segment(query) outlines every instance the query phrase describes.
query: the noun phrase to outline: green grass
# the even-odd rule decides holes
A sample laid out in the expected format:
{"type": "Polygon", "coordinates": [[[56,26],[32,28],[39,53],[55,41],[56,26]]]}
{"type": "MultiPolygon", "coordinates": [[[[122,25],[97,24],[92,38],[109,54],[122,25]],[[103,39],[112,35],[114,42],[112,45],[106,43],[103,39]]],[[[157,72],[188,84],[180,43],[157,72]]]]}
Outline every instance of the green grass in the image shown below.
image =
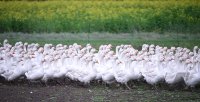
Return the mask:
{"type": "Polygon", "coordinates": [[[37,32],[69,32],[74,33],[81,32],[99,32],[122,33],[131,33],[136,31],[149,32],[157,32],[161,33],[166,32],[175,32],[188,33],[192,34],[195,33],[200,34],[200,2],[197,0],[129,0],[118,0],[120,1],[112,0],[107,1],[105,0],[99,0],[95,1],[89,0],[69,0],[65,1],[61,0],[62,1],[30,1],[12,1],[6,2],[4,1],[0,1],[0,32],[30,32],[28,33],[37,32]]]}
{"type": "Polygon", "coordinates": [[[114,46],[124,44],[130,44],[134,46],[136,48],[140,47],[143,44],[154,44],[162,46],[168,46],[166,47],[177,46],[186,47],[191,49],[195,46],[200,46],[200,35],[193,35],[193,36],[186,34],[164,34],[165,36],[160,35],[162,34],[152,33],[148,33],[128,34],[114,34],[100,33],[96,33],[86,34],[88,33],[80,34],[63,33],[61,34],[54,33],[48,34],[33,34],[15,33],[2,33],[4,34],[0,34],[0,42],[3,42],[4,39],[8,39],[11,44],[13,44],[19,41],[31,43],[40,43],[38,44],[43,45],[46,43],[51,43],[55,45],[60,43],[63,44],[69,45],[70,44],[77,43],[85,46],[88,43],[92,44],[95,48],[97,48],[101,45],[104,44],[111,44],[114,46]],[[177,35],[178,36],[173,36],[173,35],[177,35]]]}

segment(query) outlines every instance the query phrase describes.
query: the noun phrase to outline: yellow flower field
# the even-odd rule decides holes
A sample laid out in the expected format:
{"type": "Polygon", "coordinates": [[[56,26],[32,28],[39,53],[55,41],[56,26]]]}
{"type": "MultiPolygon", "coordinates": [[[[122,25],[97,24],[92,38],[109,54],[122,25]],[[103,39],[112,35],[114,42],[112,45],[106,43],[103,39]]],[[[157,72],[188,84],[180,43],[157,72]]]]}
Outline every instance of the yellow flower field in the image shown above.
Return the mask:
{"type": "Polygon", "coordinates": [[[19,32],[113,32],[118,33],[122,32],[129,33],[136,31],[164,32],[176,32],[199,33],[200,31],[200,2],[197,0],[133,0],[124,0],[120,1],[110,0],[111,1],[101,0],[93,1],[91,0],[87,1],[83,0],[75,1],[70,0],[68,1],[0,1],[0,32],[6,32],[10,31],[19,32]]]}

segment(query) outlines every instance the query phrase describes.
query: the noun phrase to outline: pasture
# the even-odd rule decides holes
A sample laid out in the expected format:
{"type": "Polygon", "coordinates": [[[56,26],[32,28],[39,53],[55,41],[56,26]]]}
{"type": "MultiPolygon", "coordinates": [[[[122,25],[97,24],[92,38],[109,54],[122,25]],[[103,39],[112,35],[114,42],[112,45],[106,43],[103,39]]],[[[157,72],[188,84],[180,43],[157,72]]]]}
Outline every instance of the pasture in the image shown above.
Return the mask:
{"type": "MultiPolygon", "coordinates": [[[[162,81],[155,85],[150,85],[144,77],[151,72],[143,74],[143,77],[140,81],[136,80],[130,80],[127,84],[131,89],[117,81],[109,85],[102,81],[91,79],[89,84],[85,84],[66,76],[64,80],[56,79],[50,79],[46,82],[31,82],[25,73],[15,79],[11,80],[7,80],[5,76],[10,74],[12,76],[9,72],[14,72],[13,69],[18,69],[17,65],[21,63],[15,63],[14,67],[9,69],[5,68],[6,63],[5,59],[9,57],[9,54],[13,54],[8,61],[12,60],[13,56],[17,58],[17,51],[23,50],[25,54],[33,56],[31,54],[26,52],[26,47],[22,48],[15,43],[21,41],[26,44],[39,43],[33,46],[44,47],[45,44],[53,44],[52,49],[58,44],[69,45],[76,43],[84,47],[88,44],[91,44],[91,48],[95,49],[97,54],[101,45],[113,44],[111,49],[116,55],[115,46],[131,44],[136,49],[142,52],[143,44],[152,44],[161,46],[161,49],[165,47],[170,51],[172,46],[178,49],[181,47],[187,51],[186,56],[190,51],[191,56],[196,55],[192,52],[195,45],[200,47],[200,4],[199,0],[56,0],[40,0],[36,1],[32,0],[2,0],[0,3],[0,56],[0,102],[13,102],[13,100],[20,102],[53,102],[57,101],[82,102],[135,102],[169,102],[167,101],[195,102],[200,101],[200,86],[195,84],[196,88],[186,88],[186,83],[184,82],[177,83],[172,85],[162,81]],[[2,42],[7,38],[13,49],[9,50],[9,44],[4,43],[2,42]]],[[[188,60],[183,59],[178,59],[176,61],[185,66],[188,60]]],[[[179,58],[179,51],[177,51],[177,54],[171,54],[177,58],[179,58]]],[[[22,65],[27,64],[24,59],[18,60],[22,62],[22,65]]],[[[190,65],[196,65],[200,63],[196,61],[190,65]]],[[[187,76],[184,76],[184,81],[188,81],[187,76]]],[[[26,71],[31,73],[31,72],[35,67],[26,71]]],[[[121,50],[126,50],[122,46],[121,50]]],[[[48,54],[53,56],[53,52],[48,54]]],[[[146,56],[154,56],[150,54],[146,56]]],[[[30,61],[33,66],[34,63],[30,61]]],[[[144,50],[149,53],[150,51],[144,50]]],[[[196,71],[194,77],[197,73],[200,76],[196,71]]],[[[62,63],[64,66],[66,63],[62,63]]],[[[171,64],[165,64],[169,66],[171,64]]],[[[170,73],[175,71],[169,71],[170,73]]],[[[70,53],[67,58],[71,55],[70,53]]],[[[30,59],[35,59],[31,57],[30,59]]],[[[82,61],[87,61],[86,59],[82,61]]],[[[46,61],[41,61],[42,63],[46,61]]],[[[155,76],[159,74],[158,72],[155,76]]]]}
{"type": "Polygon", "coordinates": [[[154,44],[159,45],[164,47],[165,46],[169,47],[173,46],[177,47],[178,46],[184,47],[192,49],[195,46],[200,46],[200,35],[198,34],[186,34],[168,33],[164,33],[164,34],[144,32],[126,33],[115,34],[113,33],[86,33],[19,33],[8,32],[6,33],[1,33],[0,35],[0,39],[1,43],[2,43],[4,39],[8,39],[9,43],[13,44],[19,41],[31,43],[38,43],[42,46],[47,43],[50,43],[55,45],[60,43],[69,45],[75,43],[75,42],[79,44],[84,46],[88,43],[89,43],[93,46],[98,49],[99,46],[103,44],[111,44],[114,46],[124,44],[130,44],[137,48],[141,47],[144,44],[154,44]]]}

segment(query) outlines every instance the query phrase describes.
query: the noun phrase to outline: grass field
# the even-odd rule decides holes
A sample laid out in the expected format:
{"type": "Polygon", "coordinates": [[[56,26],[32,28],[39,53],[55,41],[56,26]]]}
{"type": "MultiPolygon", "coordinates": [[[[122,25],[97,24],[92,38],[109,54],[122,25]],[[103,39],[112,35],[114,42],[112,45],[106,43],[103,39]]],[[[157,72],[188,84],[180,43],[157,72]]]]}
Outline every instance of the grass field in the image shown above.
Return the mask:
{"type": "Polygon", "coordinates": [[[93,1],[91,0],[70,0],[62,1],[64,0],[54,1],[14,1],[0,1],[0,32],[30,32],[28,33],[37,32],[69,32],[73,33],[80,32],[99,32],[122,33],[131,33],[136,31],[149,32],[156,32],[160,33],[167,32],[175,32],[188,33],[193,34],[200,33],[200,4],[199,0],[118,0],[108,0],[110,1],[100,0],[93,1]]]}
{"type": "Polygon", "coordinates": [[[51,43],[55,45],[56,44],[60,43],[69,45],[70,44],[77,43],[82,45],[86,45],[87,43],[91,43],[94,47],[98,48],[100,45],[105,44],[111,44],[115,46],[117,45],[126,44],[130,44],[134,46],[135,48],[139,48],[142,44],[146,43],[147,44],[154,44],[162,46],[168,46],[166,47],[177,46],[186,47],[191,49],[195,46],[200,46],[200,35],[181,34],[167,33],[163,34],[153,33],[132,33],[134,34],[126,33],[117,34],[103,33],[89,33],[91,34],[85,33],[76,33],[78,34],[70,33],[31,33],[33,34],[25,33],[1,33],[0,36],[0,42],[2,43],[4,39],[8,39],[11,44],[13,44],[19,41],[31,43],[40,43],[38,44],[43,45],[46,43],[51,43]]]}

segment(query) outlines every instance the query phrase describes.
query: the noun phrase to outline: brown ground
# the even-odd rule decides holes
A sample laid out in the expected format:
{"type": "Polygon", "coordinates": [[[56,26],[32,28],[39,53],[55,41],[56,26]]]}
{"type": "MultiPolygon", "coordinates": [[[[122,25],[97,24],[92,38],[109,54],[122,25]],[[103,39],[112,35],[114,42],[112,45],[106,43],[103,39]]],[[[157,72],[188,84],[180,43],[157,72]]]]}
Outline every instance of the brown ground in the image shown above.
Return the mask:
{"type": "Polygon", "coordinates": [[[116,83],[110,85],[106,85],[103,83],[92,82],[90,85],[84,85],[78,82],[73,81],[65,80],[65,82],[61,81],[56,82],[54,81],[50,81],[47,86],[44,84],[38,82],[36,83],[34,82],[30,83],[27,81],[23,80],[19,80],[11,82],[7,82],[3,79],[1,77],[0,84],[0,102],[40,102],[38,101],[47,102],[82,102],[94,102],[92,101],[99,102],[105,101],[108,102],[130,102],[143,101],[141,102],[147,101],[147,102],[151,101],[155,102],[156,101],[182,101],[180,102],[185,101],[185,102],[192,101],[200,101],[200,89],[199,87],[195,89],[184,89],[183,85],[177,85],[170,87],[169,86],[169,85],[164,84],[160,84],[156,87],[146,84],[148,83],[135,81],[133,82],[129,82],[129,86],[133,89],[129,90],[123,85],[120,85],[116,83]]]}

